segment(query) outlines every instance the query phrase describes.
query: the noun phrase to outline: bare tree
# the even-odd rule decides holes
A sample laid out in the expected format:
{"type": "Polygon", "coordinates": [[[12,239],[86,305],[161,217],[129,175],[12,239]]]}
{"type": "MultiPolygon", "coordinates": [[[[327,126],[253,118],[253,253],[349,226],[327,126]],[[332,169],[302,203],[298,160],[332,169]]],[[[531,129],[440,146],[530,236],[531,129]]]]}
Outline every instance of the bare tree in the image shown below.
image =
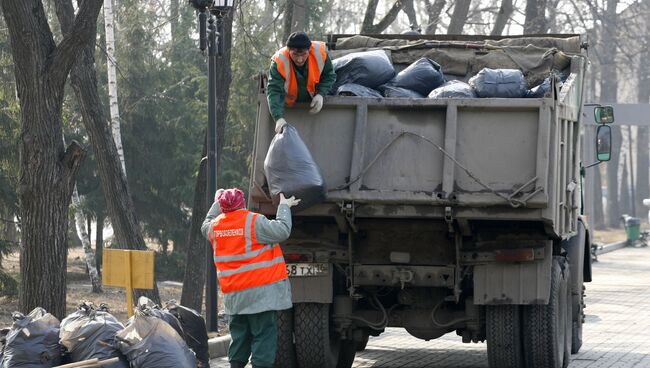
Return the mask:
{"type": "Polygon", "coordinates": [[[399,0],[396,1],[387,13],[378,23],[374,24],[374,21],[379,0],[369,0],[366,10],[361,30],[361,33],[368,34],[378,34],[382,32],[395,21],[396,17],[405,5],[405,1],[399,0]]]}
{"type": "MultiPolygon", "coordinates": [[[[641,216],[648,212],[641,201],[646,198],[650,198],[649,151],[650,142],[648,126],[637,126],[637,160],[636,165],[637,169],[636,184],[636,215],[641,216]]],[[[647,16],[650,12],[650,3],[644,1],[645,24],[644,41],[642,45],[642,53],[638,63],[638,74],[640,79],[638,86],[638,102],[645,104],[650,103],[650,63],[647,61],[650,60],[650,23],[647,16]]]]}
{"type": "Polygon", "coordinates": [[[526,5],[525,11],[524,34],[538,34],[547,33],[548,27],[547,20],[545,15],[547,0],[527,0],[526,5]]]}
{"type": "Polygon", "coordinates": [[[494,27],[492,28],[491,35],[502,35],[503,31],[514,11],[513,0],[502,0],[495,21],[494,27]]]}
{"type": "Polygon", "coordinates": [[[436,33],[436,30],[440,20],[440,16],[446,4],[446,0],[435,0],[433,4],[429,0],[425,0],[425,7],[428,17],[428,23],[425,30],[425,34],[431,35],[436,33]]]}
{"type": "Polygon", "coordinates": [[[104,16],[106,45],[107,67],[108,92],[109,102],[110,119],[113,138],[115,142],[122,168],[126,176],[125,161],[121,136],[120,119],[118,100],[118,92],[116,72],[115,49],[114,21],[112,0],[104,0],[104,16]]]}
{"type": "MultiPolygon", "coordinates": [[[[147,249],[139,224],[125,174],[122,168],[118,153],[102,103],[98,93],[94,56],[96,28],[92,29],[92,42],[85,47],[81,56],[72,69],[71,74],[71,86],[81,107],[82,121],[89,135],[95,156],[102,189],[105,197],[108,213],[115,232],[115,248],[145,250],[147,249]]],[[[56,12],[64,35],[69,35],[75,30],[72,26],[74,17],[72,0],[56,0],[56,12]]],[[[154,291],[135,290],[134,296],[145,295],[156,302],[160,299],[157,287],[154,282],[154,291]]],[[[88,1],[84,0],[82,4],[88,1]]]]}
{"type": "Polygon", "coordinates": [[[411,29],[416,30],[420,28],[417,18],[417,16],[414,5],[414,0],[403,0],[404,4],[403,12],[404,10],[404,12],[407,16],[409,20],[409,25],[411,29]]]}
{"type": "Polygon", "coordinates": [[[469,8],[471,4],[471,0],[456,0],[448,29],[446,34],[462,34],[463,29],[466,23],[468,18],[469,8]]]}
{"type": "Polygon", "coordinates": [[[97,18],[102,4],[101,0],[85,0],[80,4],[69,33],[56,45],[42,1],[32,0],[2,0],[0,4],[5,18],[11,44],[18,96],[20,101],[21,115],[20,167],[19,192],[22,225],[21,230],[21,267],[22,283],[20,291],[20,309],[26,312],[38,306],[43,307],[59,318],[65,316],[68,212],[77,173],[86,151],[74,141],[66,149],[63,144],[62,123],[62,108],[65,84],[69,73],[82,50],[94,40],[97,18]]]}

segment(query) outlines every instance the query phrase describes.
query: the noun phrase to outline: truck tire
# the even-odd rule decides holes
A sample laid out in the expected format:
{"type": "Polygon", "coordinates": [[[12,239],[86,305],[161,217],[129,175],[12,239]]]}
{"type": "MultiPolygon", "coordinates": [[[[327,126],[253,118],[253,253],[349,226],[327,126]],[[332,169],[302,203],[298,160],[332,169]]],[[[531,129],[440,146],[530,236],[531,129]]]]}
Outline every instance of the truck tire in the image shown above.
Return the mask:
{"type": "Polygon", "coordinates": [[[294,327],[295,345],[297,365],[301,368],[336,368],[339,356],[340,340],[333,331],[330,331],[330,310],[331,304],[315,303],[296,303],[294,306],[294,327]]]}
{"type": "Polygon", "coordinates": [[[489,368],[519,368],[524,366],[521,331],[522,331],[521,320],[521,307],[517,305],[488,305],[486,311],[486,333],[489,368]]]}
{"type": "Polygon", "coordinates": [[[294,331],[293,320],[293,309],[278,311],[277,322],[277,344],[275,364],[275,368],[297,368],[293,335],[294,331]]]}
{"type": "Polygon", "coordinates": [[[578,309],[578,313],[572,322],[572,336],[571,353],[576,354],[578,353],[582,345],[583,324],[584,314],[584,294],[585,287],[583,285],[579,301],[578,309]]]}
{"type": "Polygon", "coordinates": [[[554,257],[552,262],[551,279],[551,286],[549,303],[545,305],[528,305],[523,307],[524,356],[527,368],[561,368],[567,366],[570,359],[565,359],[566,352],[569,348],[567,334],[568,328],[571,315],[568,286],[569,267],[565,257],[554,257]]]}

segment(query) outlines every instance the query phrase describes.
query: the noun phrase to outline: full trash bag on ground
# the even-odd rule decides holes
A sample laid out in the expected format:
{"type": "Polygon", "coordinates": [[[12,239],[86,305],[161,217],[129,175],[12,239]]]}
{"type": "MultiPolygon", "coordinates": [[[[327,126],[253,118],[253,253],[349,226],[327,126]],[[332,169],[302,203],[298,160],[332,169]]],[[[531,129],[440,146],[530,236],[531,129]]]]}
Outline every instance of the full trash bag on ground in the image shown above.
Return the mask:
{"type": "Polygon", "coordinates": [[[129,360],[131,368],[171,368],[186,367],[191,368],[197,366],[195,354],[190,349],[184,340],[172,326],[159,317],[155,316],[152,308],[145,306],[137,309],[125,328],[117,333],[116,338],[118,348],[129,360]]]}
{"type": "Polygon", "coordinates": [[[445,82],[445,78],[439,64],[428,58],[421,58],[410,65],[399,73],[390,81],[386,84],[393,87],[402,88],[416,92],[423,96],[427,96],[432,90],[440,86],[445,82]]]}
{"type": "Polygon", "coordinates": [[[275,197],[282,193],[287,197],[294,196],[302,201],[295,208],[296,212],[312,206],[323,201],[326,196],[326,186],[319,168],[308,149],[300,137],[296,128],[287,123],[281,133],[275,135],[271,143],[264,162],[264,169],[271,195],[275,197]]]}
{"type": "Polygon", "coordinates": [[[479,97],[486,98],[494,97],[499,98],[523,98],[527,91],[527,83],[521,71],[516,69],[494,69],[484,68],[476,75],[469,79],[469,84],[476,92],[479,97]]]}
{"type": "Polygon", "coordinates": [[[148,298],[144,296],[142,296],[138,299],[137,308],[141,310],[146,310],[149,315],[159,318],[166,322],[185,340],[185,333],[182,326],[180,322],[173,314],[166,310],[161,309],[159,305],[158,305],[148,298]]]}
{"type": "Polygon", "coordinates": [[[376,50],[375,51],[355,52],[333,60],[334,69],[337,75],[336,81],[332,90],[337,91],[338,87],[349,83],[353,83],[365,86],[365,87],[374,88],[387,82],[395,76],[395,70],[390,60],[384,51],[376,50]]]}
{"type": "Polygon", "coordinates": [[[368,87],[359,84],[353,83],[347,83],[340,86],[336,91],[336,95],[345,96],[370,97],[375,97],[380,98],[383,96],[378,91],[368,87]]]}
{"type": "Polygon", "coordinates": [[[433,99],[440,98],[476,98],[477,96],[475,92],[470,85],[461,81],[456,80],[452,80],[445,83],[441,86],[435,89],[430,93],[428,97],[433,99]]]}
{"type": "Polygon", "coordinates": [[[404,88],[400,87],[396,87],[388,84],[386,84],[377,88],[382,91],[383,96],[389,98],[423,98],[426,97],[417,92],[404,88]]]}
{"type": "Polygon", "coordinates": [[[199,313],[192,309],[179,304],[174,300],[168,301],[164,309],[176,317],[182,326],[185,336],[185,340],[188,345],[194,352],[198,361],[200,362],[202,367],[209,368],[209,351],[207,330],[205,321],[199,313]]]}
{"type": "Polygon", "coordinates": [[[56,366],[60,364],[61,356],[61,347],[59,344],[59,320],[51,314],[46,312],[43,308],[37,307],[26,316],[20,313],[16,312],[12,315],[14,322],[7,334],[3,351],[0,367],[5,368],[46,368],[56,366]]]}
{"type": "Polygon", "coordinates": [[[120,358],[120,362],[104,366],[108,368],[129,368],[128,363],[122,353],[116,348],[115,341],[115,336],[119,330],[124,329],[124,325],[108,312],[108,309],[104,303],[97,308],[90,302],[83,302],[78,306],[78,310],[69,315],[61,321],[59,336],[61,345],[68,351],[72,362],[77,362],[96,358],[103,360],[116,357],[120,358]]]}

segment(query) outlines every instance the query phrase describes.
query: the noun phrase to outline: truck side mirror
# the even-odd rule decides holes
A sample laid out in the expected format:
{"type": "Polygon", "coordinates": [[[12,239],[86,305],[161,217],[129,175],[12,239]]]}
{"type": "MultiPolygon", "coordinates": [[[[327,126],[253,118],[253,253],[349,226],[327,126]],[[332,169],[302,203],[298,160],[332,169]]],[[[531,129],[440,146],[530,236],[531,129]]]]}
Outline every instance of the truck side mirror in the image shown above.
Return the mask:
{"type": "Polygon", "coordinates": [[[596,146],[597,158],[599,162],[608,161],[611,159],[611,130],[610,126],[604,125],[600,125],[597,130],[597,137],[596,146]]]}
{"type": "Polygon", "coordinates": [[[596,122],[600,124],[610,124],[614,122],[614,110],[612,106],[599,106],[594,108],[594,117],[596,122]]]}

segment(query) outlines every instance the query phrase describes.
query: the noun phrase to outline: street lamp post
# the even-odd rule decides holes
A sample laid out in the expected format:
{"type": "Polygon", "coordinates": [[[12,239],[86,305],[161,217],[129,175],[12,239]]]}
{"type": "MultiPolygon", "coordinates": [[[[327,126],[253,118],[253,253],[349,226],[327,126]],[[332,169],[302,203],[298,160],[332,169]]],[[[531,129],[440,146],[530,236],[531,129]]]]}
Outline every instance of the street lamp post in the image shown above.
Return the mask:
{"type": "MultiPolygon", "coordinates": [[[[232,9],[235,0],[190,0],[191,5],[199,12],[198,20],[199,24],[200,50],[205,51],[206,47],[208,51],[208,139],[207,145],[208,161],[207,176],[208,174],[207,202],[212,205],[217,186],[217,125],[216,102],[216,83],[217,55],[222,55],[223,47],[220,36],[223,34],[222,17],[232,9]]],[[[213,252],[209,243],[206,252],[206,324],[209,331],[217,331],[218,327],[217,284],[216,272],[213,260],[213,252]]]]}

